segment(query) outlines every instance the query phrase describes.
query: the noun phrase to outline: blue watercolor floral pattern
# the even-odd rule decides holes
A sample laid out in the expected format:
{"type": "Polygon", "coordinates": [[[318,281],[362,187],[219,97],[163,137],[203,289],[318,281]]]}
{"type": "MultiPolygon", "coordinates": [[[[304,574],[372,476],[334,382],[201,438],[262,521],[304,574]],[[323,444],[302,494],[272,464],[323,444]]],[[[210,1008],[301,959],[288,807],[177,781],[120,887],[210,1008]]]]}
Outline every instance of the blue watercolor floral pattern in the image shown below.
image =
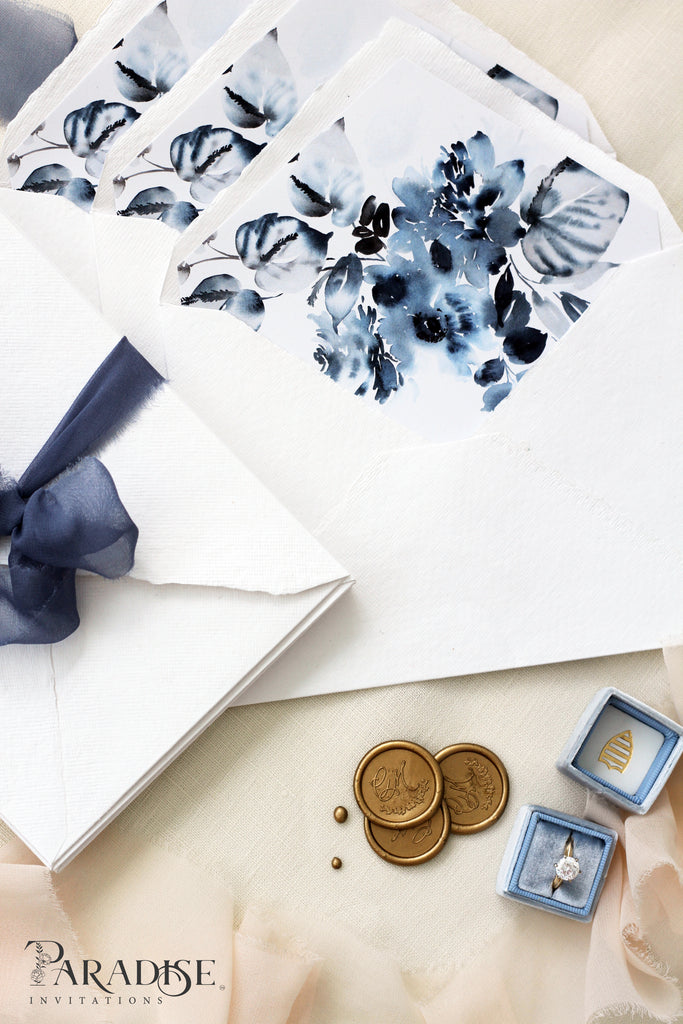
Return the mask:
{"type": "Polygon", "coordinates": [[[167,181],[165,175],[173,174],[185,184],[196,213],[208,205],[219,192],[231,185],[271,139],[287,125],[300,105],[293,74],[278,41],[278,31],[275,27],[228,68],[211,89],[212,94],[218,89],[223,116],[221,123],[216,123],[216,118],[175,136],[170,143],[151,144],[123,174],[114,179],[114,187],[119,197],[119,211],[127,215],[136,215],[124,193],[129,181],[149,174],[154,181],[167,181]]]}
{"type": "MultiPolygon", "coordinates": [[[[154,100],[168,92],[188,70],[192,57],[169,13],[166,1],[162,0],[125,35],[78,89],[81,96],[89,86],[96,94],[91,101],[64,114],[63,105],[54,112],[8,160],[10,174],[16,179],[24,160],[49,151],[53,161],[61,149],[65,154],[59,163],[51,161],[28,172],[17,187],[23,191],[44,192],[64,196],[87,210],[92,203],[108,151],[154,100]],[[64,160],[80,170],[76,173],[64,167],[64,160]]],[[[232,180],[260,148],[236,139],[209,138],[205,126],[186,138],[178,139],[173,168],[181,179],[192,182],[191,192],[207,202],[220,187],[232,180]]],[[[159,217],[181,231],[199,212],[193,204],[178,197],[175,209],[165,208],[159,217]]],[[[229,16],[217,1],[210,10],[205,11],[208,39],[224,32],[229,16]]],[[[125,215],[150,216],[148,189],[143,188],[127,205],[125,215]]]]}
{"type": "MultiPolygon", "coordinates": [[[[289,123],[306,97],[299,94],[292,70],[278,40],[278,28],[274,28],[225,70],[218,83],[225,123],[203,123],[176,136],[159,159],[149,159],[154,143],[138,156],[134,170],[113,180],[115,191],[121,199],[118,212],[131,217],[147,209],[145,198],[136,203],[138,195],[149,191],[149,184],[131,198],[125,192],[128,181],[145,173],[153,186],[166,186],[159,176],[174,173],[190,190],[180,188],[179,208],[164,220],[182,231],[193,209],[195,215],[223,189],[230,186],[261,149],[289,123]]],[[[168,92],[188,70],[193,58],[170,14],[166,0],[162,0],[120,40],[95,74],[101,75],[92,88],[106,93],[65,114],[56,113],[40,126],[8,161],[12,178],[17,176],[23,159],[44,151],[69,150],[71,156],[82,163],[82,172],[70,171],[73,181],[90,183],[92,190],[84,184],[48,190],[71,199],[85,210],[92,203],[108,151],[151,102],[168,92]]],[[[351,223],[353,206],[359,201],[360,178],[342,132],[337,132],[338,160],[334,166],[336,181],[323,181],[315,166],[316,156],[311,152],[304,175],[291,185],[295,208],[306,216],[312,214],[317,203],[330,204],[334,226],[351,223]]],[[[557,117],[558,100],[496,64],[487,72],[552,117],[557,117]]],[[[16,187],[28,191],[42,191],[54,162],[30,171],[16,187]]],[[[221,0],[214,0],[214,13],[203,10],[201,15],[216,25],[208,33],[212,41],[227,27],[228,19],[218,13],[221,0]]]]}
{"type": "MultiPolygon", "coordinates": [[[[130,209],[125,189],[129,180],[145,174],[160,182],[173,172],[183,181],[189,183],[189,198],[198,211],[208,205],[218,193],[232,184],[256,155],[290,122],[307,96],[299,94],[293,72],[279,41],[278,29],[274,28],[229,67],[207,91],[197,117],[208,118],[206,110],[214,107],[212,120],[176,136],[169,145],[167,139],[155,142],[114,181],[122,208],[130,209]],[[218,123],[215,108],[216,95],[219,99],[225,121],[218,123]]],[[[355,154],[346,137],[342,120],[307,150],[297,174],[290,180],[290,194],[295,211],[305,216],[330,215],[333,226],[345,226],[354,222],[362,202],[362,176],[355,154]],[[334,150],[335,160],[328,159],[334,150]]],[[[557,100],[496,64],[488,73],[551,116],[556,118],[558,110],[557,100]]]]}
{"type": "MultiPolygon", "coordinates": [[[[493,141],[482,132],[443,147],[429,170],[406,169],[393,180],[392,197],[363,196],[363,174],[340,121],[288,166],[290,201],[296,213],[270,211],[241,224],[235,232],[235,253],[216,249],[211,259],[237,260],[254,277],[248,295],[261,297],[262,305],[250,324],[256,331],[287,294],[300,293],[315,332],[310,355],[324,374],[383,404],[391,401],[425,365],[421,354],[438,352],[454,377],[480,390],[482,411],[491,411],[508,396],[527,370],[587,309],[590,301],[581,294],[616,264],[602,260],[629,207],[628,193],[567,157],[539,179],[529,180],[522,158],[497,162],[493,141]]],[[[232,297],[222,302],[215,275],[200,282],[181,302],[231,310],[232,297]]],[[[190,275],[189,263],[179,268],[181,282],[190,275]]],[[[243,287],[231,276],[231,295],[243,287]]]]}

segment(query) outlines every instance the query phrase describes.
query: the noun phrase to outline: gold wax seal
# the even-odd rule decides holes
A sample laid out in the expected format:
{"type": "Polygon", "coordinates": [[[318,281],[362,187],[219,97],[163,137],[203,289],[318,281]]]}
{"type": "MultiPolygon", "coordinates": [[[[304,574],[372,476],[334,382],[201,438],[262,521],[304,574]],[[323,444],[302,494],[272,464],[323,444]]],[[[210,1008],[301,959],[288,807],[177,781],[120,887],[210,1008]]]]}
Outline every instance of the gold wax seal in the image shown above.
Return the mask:
{"type": "Polygon", "coordinates": [[[628,767],[633,753],[633,745],[632,734],[630,730],[627,730],[610,738],[602,749],[598,761],[606,765],[609,770],[617,770],[620,774],[628,767]]]}
{"type": "Polygon", "coordinates": [[[369,844],[380,857],[392,863],[403,866],[424,863],[437,855],[446,843],[450,830],[450,817],[447,804],[444,799],[433,817],[418,825],[405,829],[398,830],[377,825],[365,818],[365,831],[369,844]]]}
{"type": "Polygon", "coordinates": [[[485,829],[494,823],[504,811],[508,799],[509,787],[507,772],[502,762],[493,752],[484,747],[473,744],[458,744],[447,747],[435,755],[444,776],[444,799],[448,806],[451,820],[450,830],[454,833],[473,833],[485,829]]]}
{"type": "Polygon", "coordinates": [[[357,768],[354,783],[354,790],[357,801],[366,818],[375,824],[394,829],[406,829],[428,820],[436,813],[443,798],[443,778],[441,770],[433,756],[421,746],[408,741],[391,741],[380,744],[367,753],[357,768]]]}

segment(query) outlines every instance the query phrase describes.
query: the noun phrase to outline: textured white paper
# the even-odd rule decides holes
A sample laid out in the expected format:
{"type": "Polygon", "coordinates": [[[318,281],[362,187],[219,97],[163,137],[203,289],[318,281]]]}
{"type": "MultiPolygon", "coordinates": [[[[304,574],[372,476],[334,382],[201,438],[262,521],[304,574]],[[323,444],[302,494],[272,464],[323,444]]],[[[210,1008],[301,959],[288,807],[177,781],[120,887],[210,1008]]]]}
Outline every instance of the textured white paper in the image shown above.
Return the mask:
{"type": "MultiPolygon", "coordinates": [[[[350,579],[343,570],[166,385],[101,455],[140,534],[133,573],[116,582],[83,575],[77,581],[81,627],[56,646],[0,648],[0,704],[4,745],[0,767],[0,814],[45,863],[58,870],[184,748],[221,710],[350,586],[350,579]]],[[[4,368],[0,423],[2,469],[17,477],[27,466],[119,336],[1,213],[0,270],[6,289],[0,320],[4,368]]],[[[14,198],[5,191],[0,204],[14,198]]]]}

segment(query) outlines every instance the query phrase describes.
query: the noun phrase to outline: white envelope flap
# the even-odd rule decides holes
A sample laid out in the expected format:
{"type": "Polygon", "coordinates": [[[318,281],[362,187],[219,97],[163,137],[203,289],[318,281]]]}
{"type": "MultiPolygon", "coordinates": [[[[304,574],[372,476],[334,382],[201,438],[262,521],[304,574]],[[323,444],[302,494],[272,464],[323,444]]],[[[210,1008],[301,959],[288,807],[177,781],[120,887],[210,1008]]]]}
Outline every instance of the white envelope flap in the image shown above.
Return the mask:
{"type": "Polygon", "coordinates": [[[318,536],[358,563],[357,586],[333,618],[317,625],[315,640],[326,653],[325,660],[313,660],[306,644],[294,648],[237,703],[275,700],[284,691],[296,697],[354,687],[361,688],[593,657],[608,653],[647,649],[671,641],[680,630],[683,601],[683,563],[671,540],[643,532],[625,515],[536,460],[528,448],[501,435],[493,434],[452,443],[392,452],[374,462],[322,524],[318,536]]]}
{"type": "MultiPolygon", "coordinates": [[[[156,583],[180,583],[228,587],[279,594],[294,593],[346,577],[346,573],[166,385],[100,455],[110,470],[126,508],[141,532],[132,576],[156,583]]],[[[0,412],[3,469],[18,478],[48,438],[88,379],[119,339],[116,333],[99,318],[90,305],[5,217],[0,217],[0,269],[5,289],[1,324],[6,382],[0,412]]]]}
{"type": "MultiPolygon", "coordinates": [[[[483,432],[506,434],[512,441],[528,446],[539,461],[627,517],[647,536],[656,539],[683,558],[683,456],[681,442],[683,435],[683,369],[680,358],[680,325],[683,320],[683,244],[621,268],[608,284],[601,298],[573,327],[567,343],[554,352],[553,359],[523,380],[517,402],[499,405],[483,432]]],[[[671,564],[672,579],[678,571],[675,555],[671,564]]]]}
{"type": "MultiPolygon", "coordinates": [[[[140,532],[133,573],[115,582],[84,573],[78,579],[79,628],[62,643],[36,646],[17,645],[0,648],[0,715],[3,741],[0,762],[0,814],[45,863],[58,871],[241,693],[352,584],[346,573],[177,396],[169,384],[163,386],[99,455],[112,474],[120,496],[140,532]]],[[[2,212],[25,196],[0,195],[0,273],[4,288],[0,324],[4,373],[0,414],[0,466],[18,479],[120,337],[2,212]]]]}
{"type": "Polygon", "coordinates": [[[436,0],[398,0],[402,7],[417,14],[439,28],[434,34],[445,42],[459,55],[487,71],[488,76],[495,78],[548,115],[610,155],[614,152],[584,97],[546,68],[515,47],[510,41],[453,3],[436,0]],[[473,50],[489,58],[488,65],[474,58],[473,50]],[[494,58],[496,67],[489,66],[494,58]]]}
{"type": "Polygon", "coordinates": [[[275,595],[295,593],[347,577],[345,571],[170,389],[151,402],[100,458],[112,474],[124,504],[141,532],[131,576],[155,583],[183,583],[261,591],[275,595]]]}

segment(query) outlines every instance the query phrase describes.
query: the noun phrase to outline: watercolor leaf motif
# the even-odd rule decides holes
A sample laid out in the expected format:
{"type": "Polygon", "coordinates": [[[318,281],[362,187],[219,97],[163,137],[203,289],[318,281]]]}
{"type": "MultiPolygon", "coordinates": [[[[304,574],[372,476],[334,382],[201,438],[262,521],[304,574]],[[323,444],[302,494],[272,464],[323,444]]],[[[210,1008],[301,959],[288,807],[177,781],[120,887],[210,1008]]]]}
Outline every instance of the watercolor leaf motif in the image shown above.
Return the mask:
{"type": "Polygon", "coordinates": [[[193,222],[198,217],[199,213],[198,209],[191,203],[184,201],[177,201],[171,208],[164,211],[159,219],[165,224],[175,230],[181,232],[193,222]]]}
{"type": "Polygon", "coordinates": [[[222,97],[224,109],[231,123],[240,129],[252,129],[265,126],[266,135],[273,138],[290,121],[296,112],[298,103],[296,88],[291,69],[278,44],[277,29],[273,29],[259,42],[252,47],[225,72],[222,97]]]}
{"type": "Polygon", "coordinates": [[[487,386],[499,382],[505,374],[505,363],[500,357],[494,357],[484,362],[477,370],[474,375],[475,382],[481,386],[487,386]]]}
{"type": "Polygon", "coordinates": [[[295,292],[309,286],[321,271],[327,255],[328,244],[332,233],[323,234],[295,217],[281,216],[276,213],[269,213],[239,226],[235,237],[237,252],[244,265],[255,272],[256,287],[269,291],[295,292]]]}
{"type": "Polygon", "coordinates": [[[189,132],[177,136],[170,146],[170,158],[177,175],[183,180],[190,182],[190,193],[195,200],[202,203],[210,203],[216,194],[236,181],[244,169],[263,147],[226,128],[202,125],[189,132]]]}
{"type": "Polygon", "coordinates": [[[629,205],[629,196],[625,191],[569,158],[565,158],[542,180],[531,202],[522,209],[522,216],[529,226],[522,243],[522,251],[529,264],[539,273],[553,277],[567,277],[587,270],[595,264],[608,248],[625,216],[629,205]]]}
{"type": "Polygon", "coordinates": [[[560,292],[560,300],[564,311],[571,321],[574,322],[586,311],[590,304],[584,299],[568,292],[560,292]]]}
{"type": "Polygon", "coordinates": [[[55,194],[69,183],[72,177],[71,170],[60,164],[53,163],[34,169],[26,178],[21,190],[36,193],[51,193],[55,194]]]}
{"type": "Polygon", "coordinates": [[[317,218],[331,214],[331,221],[335,226],[344,227],[351,225],[358,216],[363,198],[363,176],[357,156],[346,135],[343,119],[338,121],[327,131],[318,136],[302,153],[295,163],[289,178],[289,193],[294,208],[304,216],[317,218]]]}
{"type": "Polygon", "coordinates": [[[114,78],[118,89],[122,96],[132,102],[143,103],[148,102],[165,93],[184,75],[189,66],[189,59],[178,33],[169,20],[166,3],[161,3],[130,32],[114,50],[115,60],[114,78]]]}
{"type": "Polygon", "coordinates": [[[198,216],[198,211],[191,203],[177,201],[176,193],[169,189],[161,186],[155,186],[143,190],[136,195],[125,209],[117,211],[119,216],[128,217],[140,217],[158,220],[177,230],[182,230],[198,216]]]}
{"type": "Polygon", "coordinates": [[[510,393],[514,384],[510,382],[496,383],[486,389],[483,399],[483,411],[492,412],[510,393]]]}
{"type": "Polygon", "coordinates": [[[496,335],[503,339],[503,351],[512,363],[526,364],[536,361],[544,351],[548,335],[529,325],[532,307],[526,295],[515,286],[516,281],[509,265],[497,282],[494,294],[497,320],[495,331],[496,335]]]}
{"type": "Polygon", "coordinates": [[[557,118],[559,107],[559,103],[557,99],[506,69],[497,64],[486,73],[491,78],[498,81],[519,96],[536,107],[553,120],[557,118]]]}
{"type": "Polygon", "coordinates": [[[135,109],[119,102],[109,102],[99,99],[69,113],[65,119],[63,129],[66,142],[75,156],[85,159],[85,171],[94,178],[99,178],[107,153],[120,133],[128,128],[140,115],[135,109]]]}
{"type": "Polygon", "coordinates": [[[238,281],[232,275],[220,274],[205,279],[198,284],[190,295],[183,298],[182,305],[195,305],[227,311],[248,325],[253,331],[258,331],[265,315],[265,308],[262,297],[255,291],[250,289],[242,289],[238,281]]]}
{"type": "Polygon", "coordinates": [[[326,308],[332,318],[333,326],[335,331],[357,303],[363,280],[363,269],[360,259],[354,254],[350,254],[339,259],[328,275],[325,285],[324,299],[326,308]]]}
{"type": "Polygon", "coordinates": [[[166,187],[156,186],[142,190],[132,199],[126,209],[119,211],[119,216],[133,216],[158,218],[173,207],[176,202],[176,194],[166,187]]]}
{"type": "Polygon", "coordinates": [[[89,210],[95,197],[95,189],[91,182],[84,178],[72,177],[71,171],[59,164],[49,164],[35,169],[28,175],[20,190],[35,193],[58,195],[68,199],[85,211],[89,210]]]}

